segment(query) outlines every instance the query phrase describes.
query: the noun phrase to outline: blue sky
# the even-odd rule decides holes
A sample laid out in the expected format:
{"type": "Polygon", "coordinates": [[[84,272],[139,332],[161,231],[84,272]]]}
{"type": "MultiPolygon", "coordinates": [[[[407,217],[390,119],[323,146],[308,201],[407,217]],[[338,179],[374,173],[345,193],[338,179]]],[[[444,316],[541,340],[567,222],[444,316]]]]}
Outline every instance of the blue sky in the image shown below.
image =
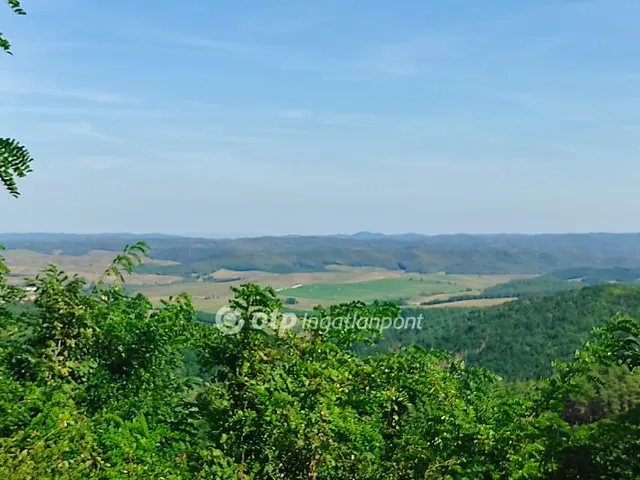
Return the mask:
{"type": "Polygon", "coordinates": [[[21,183],[23,195],[18,201],[0,195],[0,231],[107,232],[151,232],[222,235],[351,233],[361,230],[422,233],[638,231],[640,160],[640,3],[636,0],[569,1],[557,0],[397,0],[150,1],[23,0],[28,17],[12,17],[8,8],[0,9],[0,29],[13,42],[14,57],[0,56],[0,133],[28,144],[35,158],[34,173],[21,183]]]}

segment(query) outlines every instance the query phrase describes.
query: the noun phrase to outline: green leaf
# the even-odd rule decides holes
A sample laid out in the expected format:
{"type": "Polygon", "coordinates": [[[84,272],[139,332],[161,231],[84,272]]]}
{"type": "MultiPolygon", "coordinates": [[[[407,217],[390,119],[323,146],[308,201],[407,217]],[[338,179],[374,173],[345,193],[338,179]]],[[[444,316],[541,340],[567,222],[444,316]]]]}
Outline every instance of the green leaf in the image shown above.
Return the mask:
{"type": "Polygon", "coordinates": [[[16,178],[24,178],[27,174],[32,172],[31,166],[32,158],[27,149],[15,140],[8,138],[0,138],[0,183],[6,188],[10,195],[16,198],[20,195],[17,185],[16,178]]]}

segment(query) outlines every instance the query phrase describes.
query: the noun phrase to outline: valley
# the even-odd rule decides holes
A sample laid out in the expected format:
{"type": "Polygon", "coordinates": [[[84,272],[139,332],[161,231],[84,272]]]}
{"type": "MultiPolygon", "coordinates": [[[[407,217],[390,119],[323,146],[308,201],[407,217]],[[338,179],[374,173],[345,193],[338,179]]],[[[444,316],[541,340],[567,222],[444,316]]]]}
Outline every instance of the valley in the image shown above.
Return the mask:
{"type": "MultiPolygon", "coordinates": [[[[624,234],[595,235],[515,236],[382,236],[272,237],[226,240],[200,239],[183,237],[139,236],[151,245],[151,255],[127,278],[126,291],[146,295],[156,306],[163,300],[184,292],[190,295],[196,308],[201,312],[212,313],[227,304],[232,295],[231,288],[247,283],[273,287],[289,309],[307,311],[318,305],[331,305],[355,300],[368,301],[378,300],[391,301],[407,307],[444,308],[481,308],[500,304],[519,298],[577,289],[585,286],[612,282],[635,283],[640,276],[638,268],[620,267],[619,262],[635,265],[632,254],[640,251],[640,237],[624,234]],[[574,260],[554,263],[568,265],[565,269],[550,268],[541,272],[546,257],[577,246],[584,254],[571,253],[574,260]],[[606,256],[613,243],[629,253],[627,259],[606,256]],[[454,258],[464,259],[445,270],[436,270],[454,258]],[[431,266],[422,268],[420,262],[429,257],[431,266]],[[522,262],[535,254],[538,263],[522,262]],[[334,263],[341,257],[350,256],[345,264],[334,263]],[[596,258],[600,267],[584,266],[579,261],[591,266],[596,258]],[[243,268],[228,268],[241,263],[243,268]],[[293,262],[286,266],[285,256],[293,262]],[[591,252],[600,251],[597,258],[591,252]]],[[[10,283],[20,285],[51,263],[71,274],[76,274],[92,282],[98,280],[118,250],[131,241],[133,236],[111,235],[80,236],[68,235],[5,235],[0,235],[0,242],[10,247],[3,253],[11,270],[10,283]]]]}

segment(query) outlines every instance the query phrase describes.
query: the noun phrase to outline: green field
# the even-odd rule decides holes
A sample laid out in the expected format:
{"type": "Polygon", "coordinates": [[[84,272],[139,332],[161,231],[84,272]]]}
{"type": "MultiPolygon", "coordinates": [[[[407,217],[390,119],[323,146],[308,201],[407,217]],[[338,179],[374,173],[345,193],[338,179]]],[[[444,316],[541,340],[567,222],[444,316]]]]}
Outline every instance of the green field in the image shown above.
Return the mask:
{"type": "Polygon", "coordinates": [[[301,286],[297,288],[290,288],[279,291],[280,296],[314,301],[320,303],[343,302],[358,299],[367,302],[375,300],[410,300],[417,297],[423,297],[460,292],[461,287],[451,282],[446,282],[409,277],[410,278],[393,278],[354,283],[321,283],[301,286]]]}
{"type": "MultiPolygon", "coordinates": [[[[251,270],[247,271],[235,271],[223,269],[210,272],[206,275],[181,277],[148,273],[136,273],[125,278],[132,291],[143,294],[158,306],[161,300],[184,292],[190,295],[196,309],[206,312],[214,312],[228,303],[232,294],[231,287],[250,282],[272,286],[283,300],[290,297],[296,300],[295,304],[289,304],[290,309],[309,310],[316,306],[358,300],[369,302],[376,300],[398,301],[408,305],[418,305],[422,302],[464,294],[479,294],[485,289],[514,279],[530,277],[526,275],[471,275],[436,273],[422,274],[368,267],[334,266],[318,272],[278,273],[251,270]]],[[[89,281],[97,281],[114,258],[114,253],[95,250],[80,256],[58,254],[47,254],[26,250],[8,250],[3,253],[12,272],[11,283],[21,285],[29,278],[34,276],[49,263],[55,264],[70,274],[77,274],[89,281]]],[[[174,265],[167,261],[148,260],[147,264],[174,265]]]]}
{"type": "Polygon", "coordinates": [[[247,282],[253,282],[274,287],[281,299],[294,298],[297,302],[289,307],[296,309],[309,310],[320,304],[324,305],[357,300],[368,302],[376,300],[401,301],[406,304],[417,305],[426,300],[440,299],[462,294],[478,294],[486,287],[508,281],[519,276],[487,275],[409,274],[378,269],[348,267],[336,271],[299,274],[270,274],[263,272],[232,272],[234,280],[222,283],[198,282],[186,282],[161,285],[135,287],[135,290],[144,294],[157,303],[163,298],[183,292],[190,294],[197,309],[206,312],[213,312],[226,304],[232,292],[229,288],[247,282]]]}

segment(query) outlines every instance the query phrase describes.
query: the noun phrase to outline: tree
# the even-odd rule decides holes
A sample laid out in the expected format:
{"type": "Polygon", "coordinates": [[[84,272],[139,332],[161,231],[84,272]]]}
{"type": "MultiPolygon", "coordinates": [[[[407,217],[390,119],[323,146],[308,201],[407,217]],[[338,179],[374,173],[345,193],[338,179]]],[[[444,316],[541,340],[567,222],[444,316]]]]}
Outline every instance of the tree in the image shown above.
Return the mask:
{"type": "MultiPolygon", "coordinates": [[[[32,171],[31,168],[32,159],[27,149],[14,139],[10,138],[0,138],[0,184],[8,191],[10,195],[17,198],[20,194],[17,185],[16,179],[22,178],[32,171]]],[[[8,4],[16,15],[26,15],[18,0],[6,0],[8,4]]],[[[11,55],[11,45],[7,39],[0,33],[0,49],[11,55]]]]}
{"type": "Polygon", "coordinates": [[[588,345],[587,352],[591,354],[594,359],[600,363],[625,365],[632,373],[635,369],[640,368],[640,324],[632,318],[619,314],[604,326],[594,329],[594,335],[597,341],[588,345]]]}

